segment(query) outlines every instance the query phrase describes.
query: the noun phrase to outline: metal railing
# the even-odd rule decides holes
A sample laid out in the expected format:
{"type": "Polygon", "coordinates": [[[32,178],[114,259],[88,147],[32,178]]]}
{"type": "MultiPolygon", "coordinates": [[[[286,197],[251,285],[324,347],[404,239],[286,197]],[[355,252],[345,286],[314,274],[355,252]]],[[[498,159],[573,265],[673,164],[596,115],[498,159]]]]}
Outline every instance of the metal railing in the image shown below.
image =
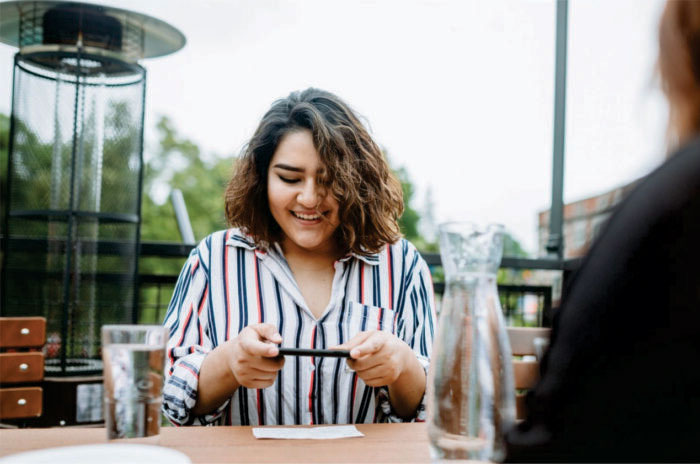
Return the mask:
{"type": "MultiPolygon", "coordinates": [[[[141,242],[139,252],[138,301],[135,318],[138,323],[162,323],[181,267],[194,246],[182,243],[141,242]],[[145,260],[171,261],[169,265],[143,266],[145,260]],[[164,268],[169,270],[164,273],[153,273],[145,270],[149,267],[164,268]]],[[[557,298],[552,285],[532,285],[515,282],[506,282],[498,285],[500,299],[506,318],[511,325],[527,325],[550,326],[553,308],[557,298]],[[536,309],[534,316],[531,310],[526,314],[524,304],[525,300],[531,305],[535,301],[536,309]]],[[[572,270],[577,268],[580,260],[561,260],[554,258],[533,259],[504,257],[501,262],[501,269],[561,271],[561,282],[562,288],[572,270]]],[[[118,241],[100,241],[93,244],[92,252],[105,255],[119,254],[122,244],[118,241]]],[[[12,246],[22,249],[49,246],[46,239],[25,238],[27,239],[11,239],[12,246]]],[[[421,253],[433,272],[442,266],[439,253],[421,253]]],[[[116,281],[123,277],[119,274],[103,272],[93,278],[116,281]]],[[[444,283],[436,279],[433,286],[438,301],[444,291],[444,283]]]]}
{"type": "MultiPolygon", "coordinates": [[[[525,325],[550,326],[555,297],[552,285],[536,285],[504,283],[498,285],[500,299],[504,314],[510,325],[525,325]],[[529,302],[536,301],[536,312],[527,314],[523,302],[530,296],[529,302]]],[[[156,274],[140,273],[139,278],[139,323],[162,323],[178,276],[177,274],[156,274]]],[[[563,281],[578,265],[578,260],[534,259],[504,257],[500,268],[520,270],[538,270],[561,271],[563,281]]],[[[183,262],[188,255],[193,246],[176,243],[164,243],[142,242],[140,258],[182,258],[183,262]]],[[[440,255],[436,253],[422,253],[423,257],[432,270],[441,267],[440,255]]],[[[444,291],[444,282],[435,281],[434,286],[436,295],[439,299],[444,291]]]]}

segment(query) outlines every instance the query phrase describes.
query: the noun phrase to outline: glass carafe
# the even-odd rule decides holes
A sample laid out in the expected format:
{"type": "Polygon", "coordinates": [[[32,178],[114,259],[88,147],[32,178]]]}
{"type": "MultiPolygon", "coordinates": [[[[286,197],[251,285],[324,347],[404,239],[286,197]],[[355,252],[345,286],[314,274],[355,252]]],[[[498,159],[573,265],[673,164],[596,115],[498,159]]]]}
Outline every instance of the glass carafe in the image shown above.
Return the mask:
{"type": "Polygon", "coordinates": [[[503,226],[489,225],[483,228],[471,223],[453,223],[441,224],[439,229],[440,249],[446,284],[442,301],[428,384],[428,426],[432,461],[449,460],[480,460],[501,461],[505,453],[503,434],[515,420],[515,398],[510,345],[498,296],[496,277],[502,255],[503,239],[503,226]]]}

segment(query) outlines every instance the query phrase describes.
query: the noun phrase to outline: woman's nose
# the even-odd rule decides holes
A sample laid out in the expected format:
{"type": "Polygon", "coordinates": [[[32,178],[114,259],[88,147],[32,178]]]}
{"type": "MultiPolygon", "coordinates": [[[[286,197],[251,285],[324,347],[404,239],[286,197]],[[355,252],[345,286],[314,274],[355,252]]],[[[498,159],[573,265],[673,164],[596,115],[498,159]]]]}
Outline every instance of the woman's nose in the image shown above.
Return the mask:
{"type": "Polygon", "coordinates": [[[297,196],[297,200],[300,205],[306,208],[315,208],[320,203],[320,199],[318,194],[318,190],[315,181],[310,181],[305,183],[302,189],[297,196]]]}

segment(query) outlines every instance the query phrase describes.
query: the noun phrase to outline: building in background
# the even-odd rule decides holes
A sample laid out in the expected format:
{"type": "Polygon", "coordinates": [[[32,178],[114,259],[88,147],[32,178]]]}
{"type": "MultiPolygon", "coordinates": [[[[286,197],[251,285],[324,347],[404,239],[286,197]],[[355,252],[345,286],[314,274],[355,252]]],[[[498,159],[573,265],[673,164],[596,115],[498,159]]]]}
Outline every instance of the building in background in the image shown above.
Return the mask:
{"type": "MultiPolygon", "coordinates": [[[[616,205],[635,187],[639,180],[635,180],[629,184],[615,188],[602,194],[564,205],[564,224],[563,228],[564,238],[564,259],[582,257],[588,250],[591,244],[601,231],[601,227],[610,215],[616,205]]],[[[549,210],[545,210],[538,213],[538,252],[540,257],[546,255],[546,246],[549,230],[549,210]]]]}

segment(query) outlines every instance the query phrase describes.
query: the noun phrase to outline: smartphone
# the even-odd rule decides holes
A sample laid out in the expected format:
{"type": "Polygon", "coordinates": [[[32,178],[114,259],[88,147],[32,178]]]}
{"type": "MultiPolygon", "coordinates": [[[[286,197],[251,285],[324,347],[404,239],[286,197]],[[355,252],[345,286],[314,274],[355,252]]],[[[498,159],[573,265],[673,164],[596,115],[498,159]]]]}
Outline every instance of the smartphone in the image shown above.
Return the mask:
{"type": "Polygon", "coordinates": [[[279,347],[279,355],[302,356],[308,356],[331,357],[350,357],[350,351],[346,350],[313,349],[300,348],[284,347],[279,347]]]}

